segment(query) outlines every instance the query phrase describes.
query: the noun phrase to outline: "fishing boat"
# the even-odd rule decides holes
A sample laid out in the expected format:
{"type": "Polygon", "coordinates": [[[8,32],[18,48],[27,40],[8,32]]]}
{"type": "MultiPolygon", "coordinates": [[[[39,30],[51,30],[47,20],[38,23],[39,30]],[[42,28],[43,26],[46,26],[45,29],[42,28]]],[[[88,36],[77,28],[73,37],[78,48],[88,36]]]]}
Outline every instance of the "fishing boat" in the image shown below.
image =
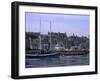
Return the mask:
{"type": "MultiPolygon", "coordinates": [[[[44,50],[42,49],[41,40],[42,42],[41,37],[41,18],[40,21],[40,36],[39,37],[40,41],[40,45],[39,50],[35,51],[37,50],[31,50],[26,53],[26,58],[59,58],[60,54],[60,53],[52,51],[52,50],[51,43],[52,45],[51,38],[51,33],[49,37],[50,37],[50,49],[48,50],[44,50]]],[[[32,49],[32,42],[30,37],[30,49],[32,49]]],[[[50,22],[50,33],[51,31],[51,20],[50,22]]]]}
{"type": "Polygon", "coordinates": [[[58,52],[62,55],[80,55],[89,54],[89,50],[87,49],[79,49],[81,48],[77,46],[73,46],[69,49],[65,49],[62,45],[58,44],[56,44],[55,47],[56,52],[58,52]]]}

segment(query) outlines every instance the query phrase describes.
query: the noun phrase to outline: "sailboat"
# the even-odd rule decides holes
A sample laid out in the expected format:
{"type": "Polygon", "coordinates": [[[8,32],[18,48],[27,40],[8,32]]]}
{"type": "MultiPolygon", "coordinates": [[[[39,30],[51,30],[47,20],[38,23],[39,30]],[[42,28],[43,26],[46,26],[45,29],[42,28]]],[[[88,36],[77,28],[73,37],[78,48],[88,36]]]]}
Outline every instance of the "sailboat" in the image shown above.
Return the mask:
{"type": "Polygon", "coordinates": [[[52,45],[51,38],[51,20],[50,23],[50,49],[47,51],[45,51],[42,49],[41,40],[42,42],[41,37],[41,18],[40,21],[40,37],[39,35],[40,43],[40,54],[33,54],[35,53],[31,54],[33,53],[30,54],[26,54],[26,57],[29,58],[59,58],[60,54],[57,52],[52,51],[52,48],[51,43],[52,45]]]}

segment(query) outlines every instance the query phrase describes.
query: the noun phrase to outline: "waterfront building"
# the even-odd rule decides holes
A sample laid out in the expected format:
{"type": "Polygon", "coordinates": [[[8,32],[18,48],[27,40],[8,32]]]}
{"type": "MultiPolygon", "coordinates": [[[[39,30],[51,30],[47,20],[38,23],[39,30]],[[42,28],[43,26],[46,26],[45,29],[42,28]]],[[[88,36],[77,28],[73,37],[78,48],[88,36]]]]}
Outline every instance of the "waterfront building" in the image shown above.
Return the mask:
{"type": "Polygon", "coordinates": [[[73,35],[68,37],[66,33],[54,32],[50,32],[52,33],[48,32],[48,34],[41,34],[38,32],[26,32],[26,41],[25,39],[26,45],[26,50],[40,50],[40,42],[41,44],[41,50],[45,50],[43,51],[50,50],[60,50],[75,49],[89,49],[89,38],[88,38],[84,36],[79,37],[74,35],[73,33],[73,35]],[[40,35],[41,37],[41,43],[40,40],[40,35]],[[51,46],[50,44],[51,42],[51,46]]]}

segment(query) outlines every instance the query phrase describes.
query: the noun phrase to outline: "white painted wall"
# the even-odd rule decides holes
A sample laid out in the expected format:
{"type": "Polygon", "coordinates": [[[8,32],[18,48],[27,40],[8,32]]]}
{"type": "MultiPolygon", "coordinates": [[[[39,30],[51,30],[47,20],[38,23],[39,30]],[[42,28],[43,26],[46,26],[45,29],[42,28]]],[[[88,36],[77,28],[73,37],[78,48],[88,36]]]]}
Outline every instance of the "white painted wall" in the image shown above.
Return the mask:
{"type": "MultiPolygon", "coordinates": [[[[1,0],[0,3],[0,81],[12,81],[14,80],[10,78],[11,64],[11,2],[15,0],[1,0]]],[[[21,0],[21,1],[37,2],[50,3],[66,4],[81,5],[94,6],[98,6],[98,22],[100,21],[100,5],[99,7],[100,3],[100,0],[21,0]]],[[[93,80],[98,81],[100,80],[100,74],[96,75],[89,75],[73,76],[69,76],[59,77],[47,78],[31,79],[26,79],[26,81],[51,81],[51,80],[54,81],[95,81],[93,80]]],[[[100,46],[100,42],[97,44],[99,45],[98,48],[99,52],[98,50],[98,60],[99,58],[98,62],[100,61],[100,57],[99,59],[100,55],[99,56],[100,50],[99,51],[100,46]]],[[[98,33],[99,31],[98,35],[100,35],[100,27],[99,29],[100,24],[99,22],[98,25],[98,30],[99,30],[98,33]]],[[[100,63],[98,63],[98,68],[100,68],[100,63]]],[[[98,41],[100,41],[100,37],[99,36],[98,41]]],[[[20,1],[20,0],[16,0],[16,1],[20,1]]],[[[100,73],[100,70],[99,71],[100,73]]]]}

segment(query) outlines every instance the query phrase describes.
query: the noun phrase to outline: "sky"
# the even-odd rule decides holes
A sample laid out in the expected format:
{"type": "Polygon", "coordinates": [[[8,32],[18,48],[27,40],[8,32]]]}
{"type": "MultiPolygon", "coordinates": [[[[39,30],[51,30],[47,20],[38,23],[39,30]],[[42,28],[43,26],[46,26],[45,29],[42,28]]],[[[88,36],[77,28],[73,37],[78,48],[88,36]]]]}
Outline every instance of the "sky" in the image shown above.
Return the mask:
{"type": "Polygon", "coordinates": [[[51,13],[53,14],[49,13],[39,13],[29,12],[25,12],[25,31],[28,32],[40,32],[40,30],[42,34],[48,34],[46,33],[50,32],[50,22],[51,24],[51,31],[53,32],[57,32],[66,33],[68,37],[69,36],[70,36],[74,34],[78,36],[88,36],[89,34],[89,15],[84,15],[68,14],[60,14],[56,13],[58,14],[53,13],[55,14],[51,13]],[[40,28],[40,20],[41,22],[41,31],[40,28]]]}

